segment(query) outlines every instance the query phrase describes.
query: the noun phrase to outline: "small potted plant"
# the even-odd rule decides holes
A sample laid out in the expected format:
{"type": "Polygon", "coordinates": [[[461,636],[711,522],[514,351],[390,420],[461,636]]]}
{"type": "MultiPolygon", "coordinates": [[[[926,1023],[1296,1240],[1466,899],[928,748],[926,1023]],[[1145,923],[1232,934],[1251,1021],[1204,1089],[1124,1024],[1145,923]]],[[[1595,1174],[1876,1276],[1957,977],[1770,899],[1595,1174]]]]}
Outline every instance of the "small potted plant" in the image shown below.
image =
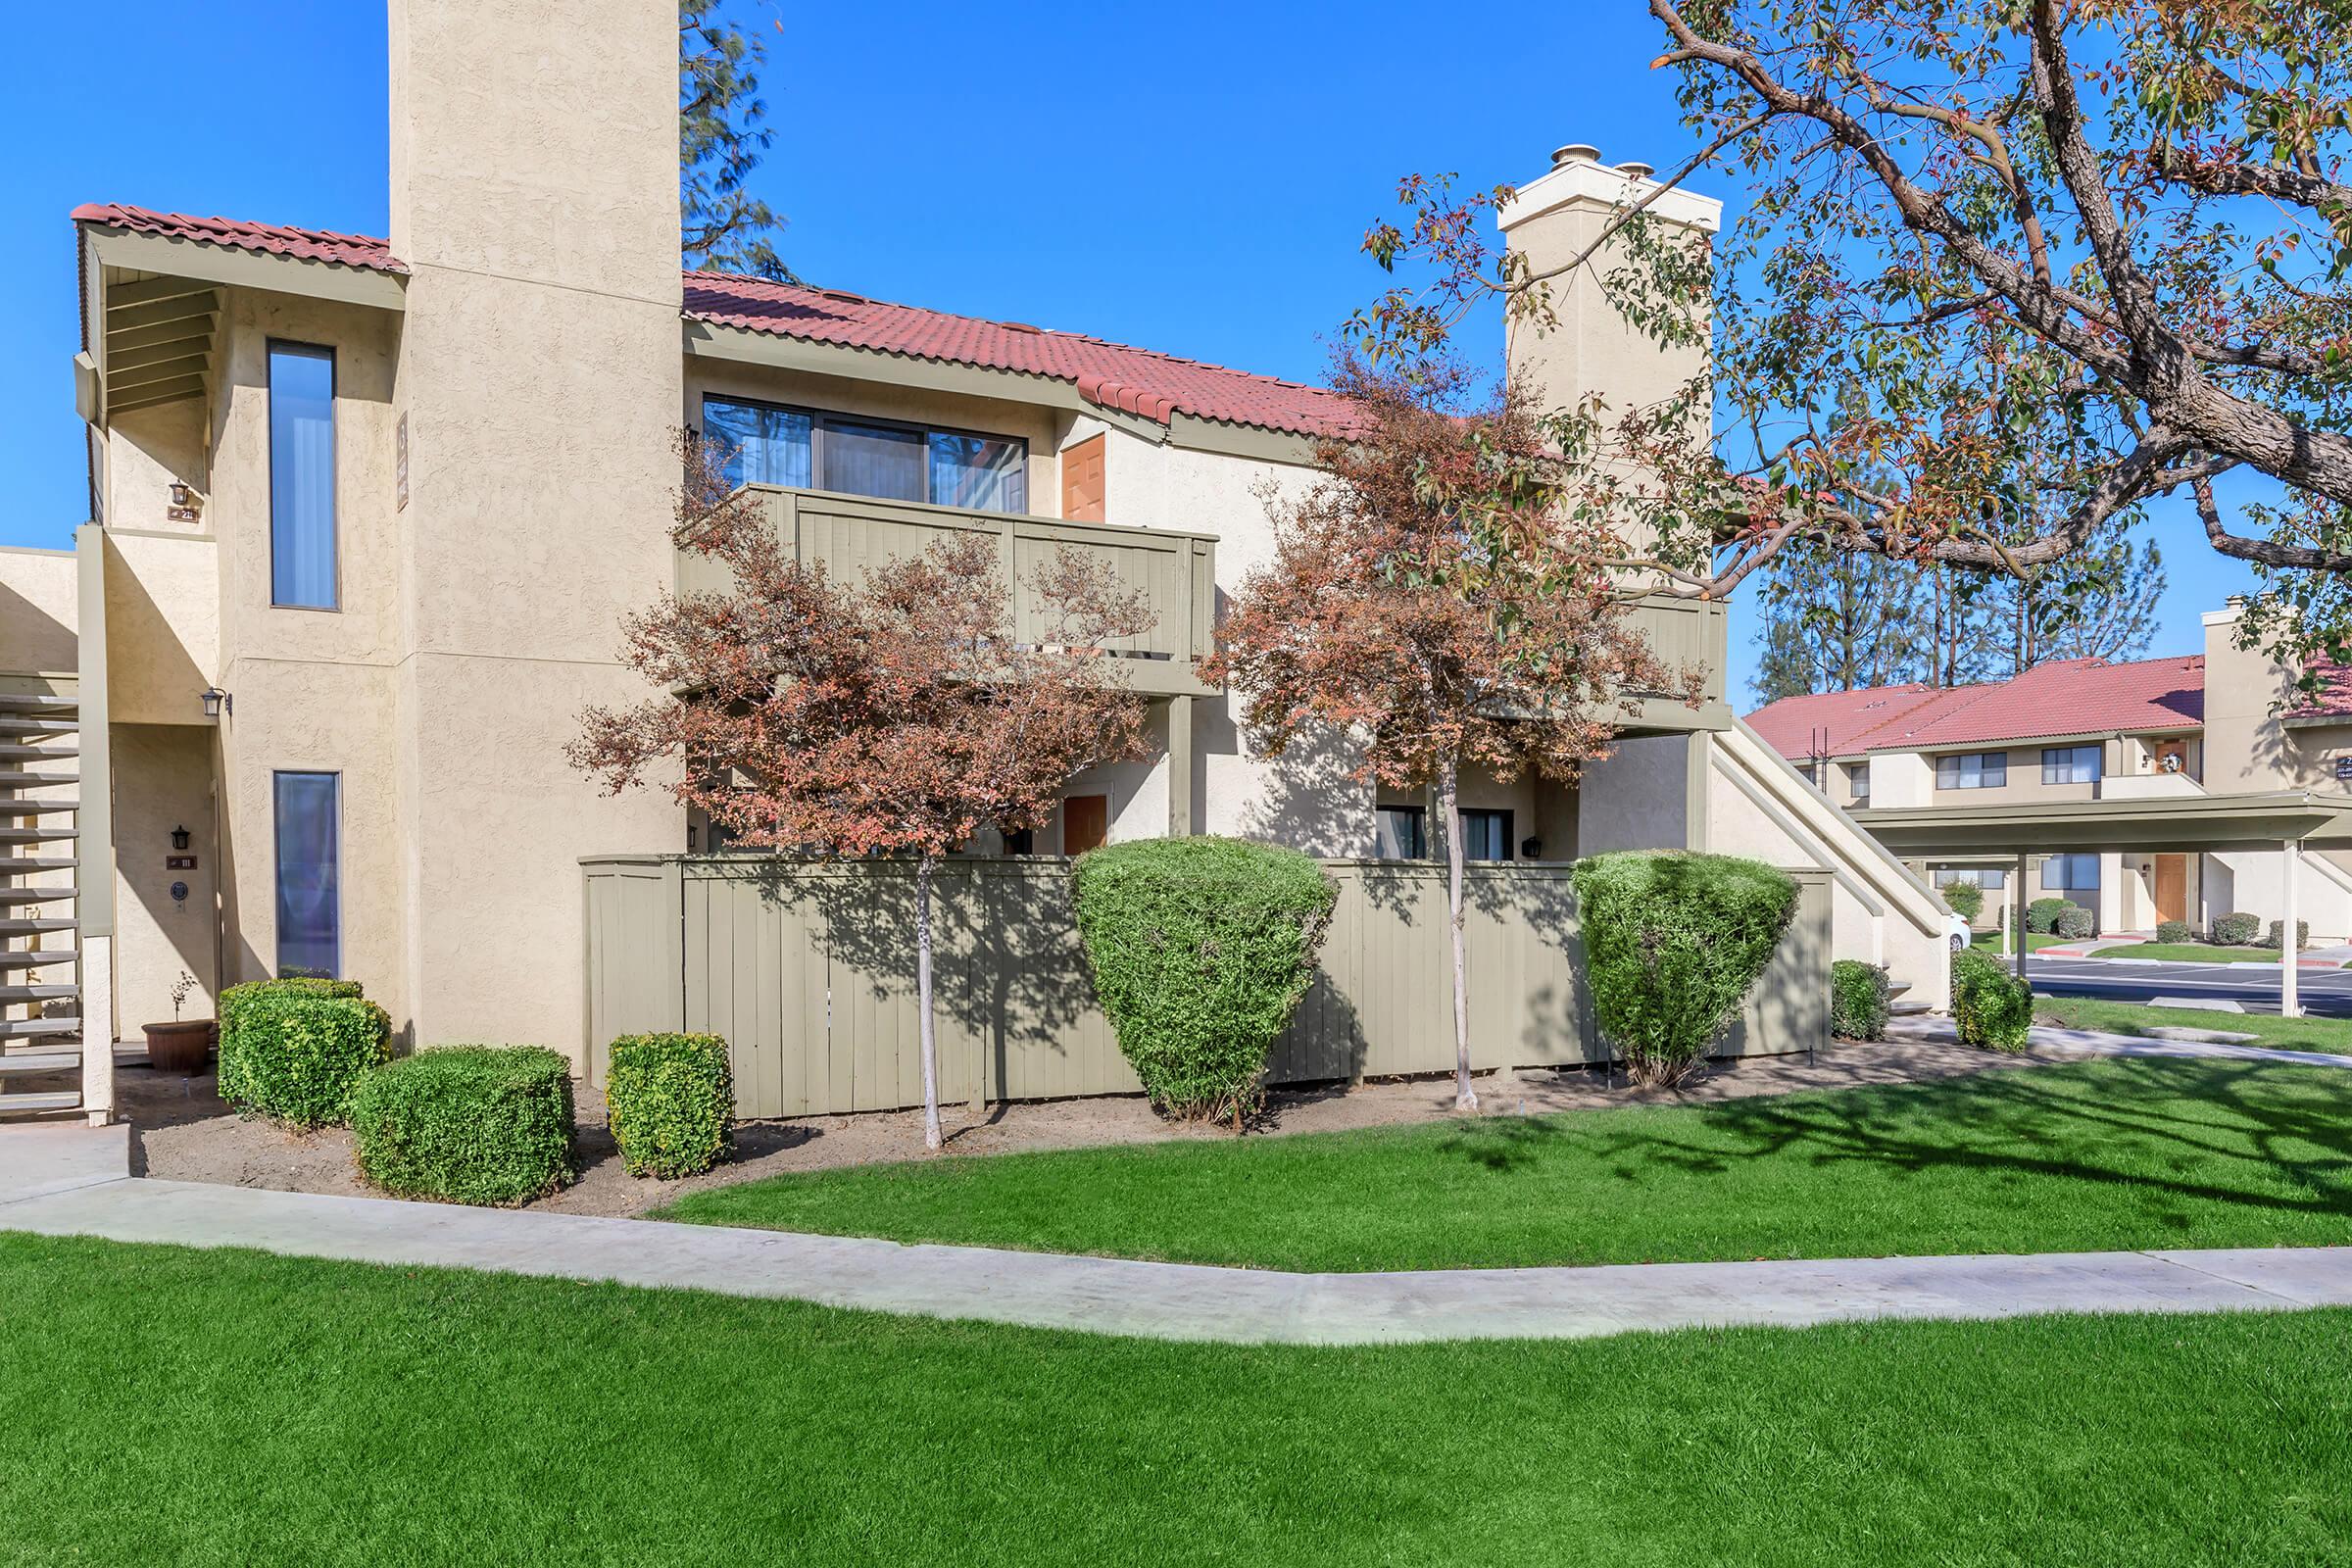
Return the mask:
{"type": "Polygon", "coordinates": [[[189,996],[200,988],[193,974],[183,970],[171,989],[175,1017],[172,1022],[144,1024],[150,1065],[159,1070],[192,1075],[204,1070],[216,1036],[217,1024],[213,1019],[182,1020],[179,1015],[189,996]]]}

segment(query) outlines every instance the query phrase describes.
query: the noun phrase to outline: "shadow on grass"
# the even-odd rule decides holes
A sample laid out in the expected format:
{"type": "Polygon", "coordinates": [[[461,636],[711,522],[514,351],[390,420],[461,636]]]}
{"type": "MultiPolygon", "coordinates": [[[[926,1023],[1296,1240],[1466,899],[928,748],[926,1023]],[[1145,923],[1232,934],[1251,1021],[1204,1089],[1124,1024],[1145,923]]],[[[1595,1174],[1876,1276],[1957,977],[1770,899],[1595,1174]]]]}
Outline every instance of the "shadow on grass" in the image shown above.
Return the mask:
{"type": "Polygon", "coordinates": [[[2027,1070],[1988,1073],[1957,1083],[1852,1090],[1722,1103],[1696,1109],[1697,1120],[1620,1112],[1487,1120],[1450,1131],[1438,1142],[1440,1152],[1498,1173],[1528,1173],[1556,1156],[1594,1160],[1633,1182],[1651,1172],[1720,1178],[1752,1165],[1871,1165],[1920,1177],[1945,1170],[2018,1174],[2137,1188],[2197,1200],[2299,1213],[2352,1214],[2352,1078],[2280,1077],[2313,1071],[2263,1063],[2132,1062],[2091,1077],[2027,1070]],[[2185,1174],[2217,1160],[2246,1161],[2288,1178],[2308,1197],[2217,1184],[2185,1174]],[[2161,1095],[2137,1102],[2111,1093],[2121,1076],[2148,1079],[2161,1095]]]}

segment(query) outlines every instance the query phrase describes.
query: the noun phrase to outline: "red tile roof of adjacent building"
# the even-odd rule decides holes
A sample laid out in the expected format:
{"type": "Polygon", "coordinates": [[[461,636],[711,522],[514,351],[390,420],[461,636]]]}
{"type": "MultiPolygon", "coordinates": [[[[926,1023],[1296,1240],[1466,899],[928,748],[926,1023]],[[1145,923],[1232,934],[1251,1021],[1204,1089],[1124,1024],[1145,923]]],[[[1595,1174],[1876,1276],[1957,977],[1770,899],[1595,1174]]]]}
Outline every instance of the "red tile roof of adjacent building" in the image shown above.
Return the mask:
{"type": "Polygon", "coordinates": [[[2201,655],[2115,663],[2100,660],[2060,661],[2038,666],[2015,678],[1942,691],[1917,684],[1787,698],[1747,715],[1747,720],[1784,758],[1808,759],[1826,740],[1829,756],[1853,756],[1872,751],[1928,750],[2080,734],[2149,733],[2199,727],[2202,723],[2204,661],[2201,655]]]}
{"type": "MultiPolygon", "coordinates": [[[[687,271],[684,275],[684,316],[712,324],[915,360],[963,365],[1050,378],[1069,384],[1090,404],[1166,425],[1178,415],[1309,437],[1348,427],[1348,404],[1329,390],[1081,335],[877,301],[857,294],[720,272],[687,271]]],[[[394,273],[407,272],[384,239],[151,211],[113,203],[76,207],[74,220],[212,245],[394,273]]]]}

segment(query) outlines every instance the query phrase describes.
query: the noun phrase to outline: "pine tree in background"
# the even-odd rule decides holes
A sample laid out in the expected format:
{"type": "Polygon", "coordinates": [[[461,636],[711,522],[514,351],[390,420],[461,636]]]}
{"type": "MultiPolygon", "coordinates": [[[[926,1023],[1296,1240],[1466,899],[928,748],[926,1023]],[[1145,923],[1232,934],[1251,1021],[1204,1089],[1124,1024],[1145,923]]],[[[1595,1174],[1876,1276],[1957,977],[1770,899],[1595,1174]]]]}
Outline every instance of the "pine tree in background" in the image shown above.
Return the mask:
{"type": "Polygon", "coordinates": [[[787,282],[799,280],[774,250],[785,221],[745,187],[772,140],[758,73],[765,58],[765,41],[726,16],[723,0],[679,0],[680,138],[680,193],[683,259],[686,267],[746,273],[787,282]]]}
{"type": "Polygon", "coordinates": [[[1920,635],[1928,605],[1927,576],[1907,564],[1814,549],[1788,551],[1759,588],[1758,596],[1764,618],[1757,637],[1762,653],[1754,684],[1761,703],[1808,693],[1894,684],[1920,677],[1920,635]]]}

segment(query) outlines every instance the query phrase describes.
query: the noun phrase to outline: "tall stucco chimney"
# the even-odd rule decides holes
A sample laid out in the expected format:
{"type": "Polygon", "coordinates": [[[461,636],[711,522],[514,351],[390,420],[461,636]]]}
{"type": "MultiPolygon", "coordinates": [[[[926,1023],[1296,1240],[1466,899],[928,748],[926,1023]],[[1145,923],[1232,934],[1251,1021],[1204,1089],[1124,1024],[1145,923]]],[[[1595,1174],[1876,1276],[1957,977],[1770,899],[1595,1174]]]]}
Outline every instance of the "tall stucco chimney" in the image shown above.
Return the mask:
{"type": "MultiPolygon", "coordinates": [[[[1547,408],[1569,407],[1597,391],[1618,414],[1670,396],[1704,364],[1699,349],[1666,351],[1633,328],[1604,298],[1599,280],[1619,259],[1613,246],[1603,246],[1575,276],[1553,277],[1548,284],[1557,324],[1544,332],[1522,321],[1510,327],[1509,357],[1513,369],[1532,382],[1547,408]]],[[[1597,239],[1612,212],[1642,197],[1654,183],[1649,167],[1636,162],[1605,166],[1596,147],[1574,142],[1555,150],[1545,172],[1522,187],[1497,215],[1507,248],[1524,255],[1537,274],[1564,267],[1597,239]]],[[[1656,200],[1646,212],[1665,222],[1711,235],[1720,229],[1721,202],[1679,187],[1656,200]]]]}
{"type": "Polygon", "coordinates": [[[648,605],[674,575],[667,530],[678,466],[670,442],[683,417],[675,0],[389,0],[391,247],[410,270],[393,396],[407,486],[392,525],[401,580],[390,631],[396,809],[401,813],[409,965],[417,1039],[550,1040],[550,1021],[575,1017],[580,984],[580,855],[683,848],[683,823],[672,804],[648,793],[605,801],[564,760],[584,705],[634,701],[642,689],[615,662],[621,613],[648,605]]]}

